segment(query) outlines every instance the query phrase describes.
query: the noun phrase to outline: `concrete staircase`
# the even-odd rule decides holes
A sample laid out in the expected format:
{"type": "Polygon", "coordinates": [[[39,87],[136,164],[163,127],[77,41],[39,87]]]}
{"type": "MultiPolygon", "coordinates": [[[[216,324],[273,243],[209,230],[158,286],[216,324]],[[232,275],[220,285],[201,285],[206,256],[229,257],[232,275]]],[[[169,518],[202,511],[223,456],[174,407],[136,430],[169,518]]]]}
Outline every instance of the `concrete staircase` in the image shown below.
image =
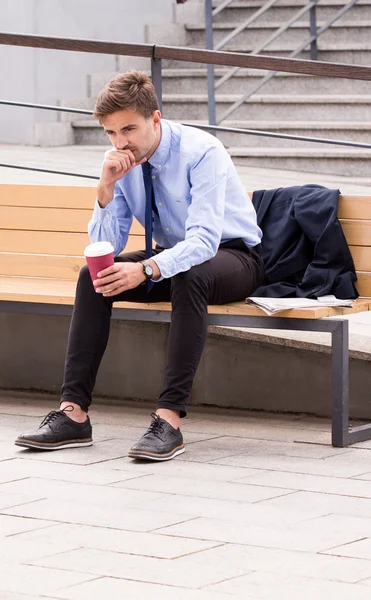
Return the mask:
{"type": "MultiPolygon", "coordinates": [[[[371,82],[280,73],[236,110],[222,125],[226,126],[369,143],[371,138],[371,82]]],[[[371,150],[358,149],[299,141],[292,141],[232,133],[221,133],[217,135],[225,143],[236,164],[356,176],[369,176],[371,150]]],[[[163,81],[163,114],[165,118],[202,124],[207,123],[207,83],[205,66],[164,60],[163,81]]],[[[371,0],[361,1],[318,40],[318,60],[369,65],[371,61],[371,0]]],[[[203,22],[203,2],[192,1],[178,7],[178,23],[166,30],[159,27],[148,27],[148,42],[205,48],[205,28],[203,22]],[[172,34],[177,41],[168,38],[172,34]]],[[[225,47],[225,51],[251,52],[306,3],[301,0],[283,0],[225,47]]],[[[245,69],[240,69],[233,77],[219,88],[216,95],[217,116],[222,114],[239,96],[257,85],[267,72],[245,69]]],[[[216,18],[214,36],[215,44],[263,4],[263,0],[236,0],[216,18]]],[[[107,140],[99,125],[92,120],[71,115],[62,115],[62,120],[71,122],[70,139],[77,144],[107,144],[107,140]]],[[[309,18],[299,22],[264,50],[264,54],[286,56],[309,35],[309,18]]],[[[65,105],[92,108],[97,93],[113,73],[96,73],[89,77],[87,98],[77,102],[65,101],[65,105]]],[[[322,25],[345,4],[336,0],[319,0],[317,11],[318,27],[322,25]]],[[[215,68],[216,80],[225,74],[226,68],[215,68]]],[[[309,58],[308,52],[304,52],[297,58],[309,58]]]]}

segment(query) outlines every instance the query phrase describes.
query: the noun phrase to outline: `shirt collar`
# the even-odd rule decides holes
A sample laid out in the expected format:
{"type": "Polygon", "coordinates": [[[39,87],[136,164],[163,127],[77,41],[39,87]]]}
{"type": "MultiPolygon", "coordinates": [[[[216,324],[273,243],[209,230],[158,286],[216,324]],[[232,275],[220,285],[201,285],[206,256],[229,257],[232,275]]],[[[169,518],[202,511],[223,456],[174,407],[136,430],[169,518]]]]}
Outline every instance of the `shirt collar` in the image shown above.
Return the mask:
{"type": "Polygon", "coordinates": [[[169,124],[166,120],[162,119],[161,122],[161,139],[159,144],[157,148],[151,157],[150,156],[149,163],[155,168],[161,168],[165,163],[169,154],[171,137],[171,129],[169,124]]]}

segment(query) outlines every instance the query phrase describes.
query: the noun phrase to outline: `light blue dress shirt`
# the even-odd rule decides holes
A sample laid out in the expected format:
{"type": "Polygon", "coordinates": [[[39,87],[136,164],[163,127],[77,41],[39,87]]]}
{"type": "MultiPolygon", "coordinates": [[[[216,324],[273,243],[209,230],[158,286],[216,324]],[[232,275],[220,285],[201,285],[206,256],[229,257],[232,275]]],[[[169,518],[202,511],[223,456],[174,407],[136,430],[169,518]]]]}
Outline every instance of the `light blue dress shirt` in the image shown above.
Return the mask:
{"type": "MultiPolygon", "coordinates": [[[[161,271],[161,278],[168,278],[187,270],[214,257],[221,242],[242,238],[247,246],[251,247],[260,243],[262,235],[256,221],[256,214],[227,151],[219,140],[206,132],[162,119],[161,124],[161,141],[149,161],[152,166],[152,175],[155,199],[159,215],[153,214],[153,239],[165,250],[153,258],[161,271]]],[[[109,241],[113,244],[116,256],[125,249],[134,216],[144,227],[145,219],[145,192],[141,165],[137,166],[115,183],[114,199],[103,209],[97,202],[88,229],[91,242],[109,241]]]]}

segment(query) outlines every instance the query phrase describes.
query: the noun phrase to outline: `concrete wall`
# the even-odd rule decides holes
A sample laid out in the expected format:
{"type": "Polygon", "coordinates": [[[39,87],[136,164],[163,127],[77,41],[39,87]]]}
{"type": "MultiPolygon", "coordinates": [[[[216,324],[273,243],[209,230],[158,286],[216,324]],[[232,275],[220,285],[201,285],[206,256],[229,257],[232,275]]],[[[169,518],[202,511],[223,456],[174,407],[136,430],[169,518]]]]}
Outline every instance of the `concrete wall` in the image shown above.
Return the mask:
{"type": "MultiPolygon", "coordinates": [[[[175,0],[85,0],[2,0],[0,4],[0,30],[4,32],[116,41],[131,43],[145,43],[145,25],[150,24],[160,24],[172,21],[175,0]]],[[[87,74],[94,72],[112,72],[121,67],[116,56],[0,46],[0,98],[21,101],[54,104],[60,99],[84,98],[87,94],[87,74]]],[[[27,144],[34,143],[34,124],[43,121],[57,121],[56,113],[30,109],[0,106],[0,142],[27,144]]]]}
{"type": "MultiPolygon", "coordinates": [[[[304,412],[325,415],[331,415],[331,362],[329,354],[209,333],[205,350],[196,378],[191,400],[192,404],[274,411],[304,412]]],[[[58,393],[63,377],[63,366],[70,318],[62,317],[4,314],[0,312],[0,388],[18,390],[40,390],[58,393]]],[[[164,369],[168,326],[164,324],[113,321],[109,343],[98,377],[95,390],[96,395],[114,398],[150,400],[154,406],[161,388],[164,369]]],[[[371,375],[370,362],[351,359],[350,378],[351,416],[371,419],[371,375]]]]}

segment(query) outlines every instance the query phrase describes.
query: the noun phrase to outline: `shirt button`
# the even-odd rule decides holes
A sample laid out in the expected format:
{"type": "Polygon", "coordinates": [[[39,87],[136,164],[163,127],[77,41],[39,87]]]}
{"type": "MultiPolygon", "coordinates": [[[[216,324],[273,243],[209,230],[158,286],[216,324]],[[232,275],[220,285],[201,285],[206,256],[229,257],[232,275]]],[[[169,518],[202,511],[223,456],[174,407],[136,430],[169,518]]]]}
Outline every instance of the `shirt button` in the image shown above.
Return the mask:
{"type": "Polygon", "coordinates": [[[159,166],[156,168],[161,169],[161,165],[157,165],[159,166]]]}
{"type": "Polygon", "coordinates": [[[158,205],[161,206],[164,204],[161,202],[159,202],[158,205]]]}
{"type": "Polygon", "coordinates": [[[166,230],[168,232],[171,230],[167,227],[166,230]]]}
{"type": "Polygon", "coordinates": [[[152,175],[152,178],[153,180],[157,178],[156,177],[155,175],[152,175]]]}

